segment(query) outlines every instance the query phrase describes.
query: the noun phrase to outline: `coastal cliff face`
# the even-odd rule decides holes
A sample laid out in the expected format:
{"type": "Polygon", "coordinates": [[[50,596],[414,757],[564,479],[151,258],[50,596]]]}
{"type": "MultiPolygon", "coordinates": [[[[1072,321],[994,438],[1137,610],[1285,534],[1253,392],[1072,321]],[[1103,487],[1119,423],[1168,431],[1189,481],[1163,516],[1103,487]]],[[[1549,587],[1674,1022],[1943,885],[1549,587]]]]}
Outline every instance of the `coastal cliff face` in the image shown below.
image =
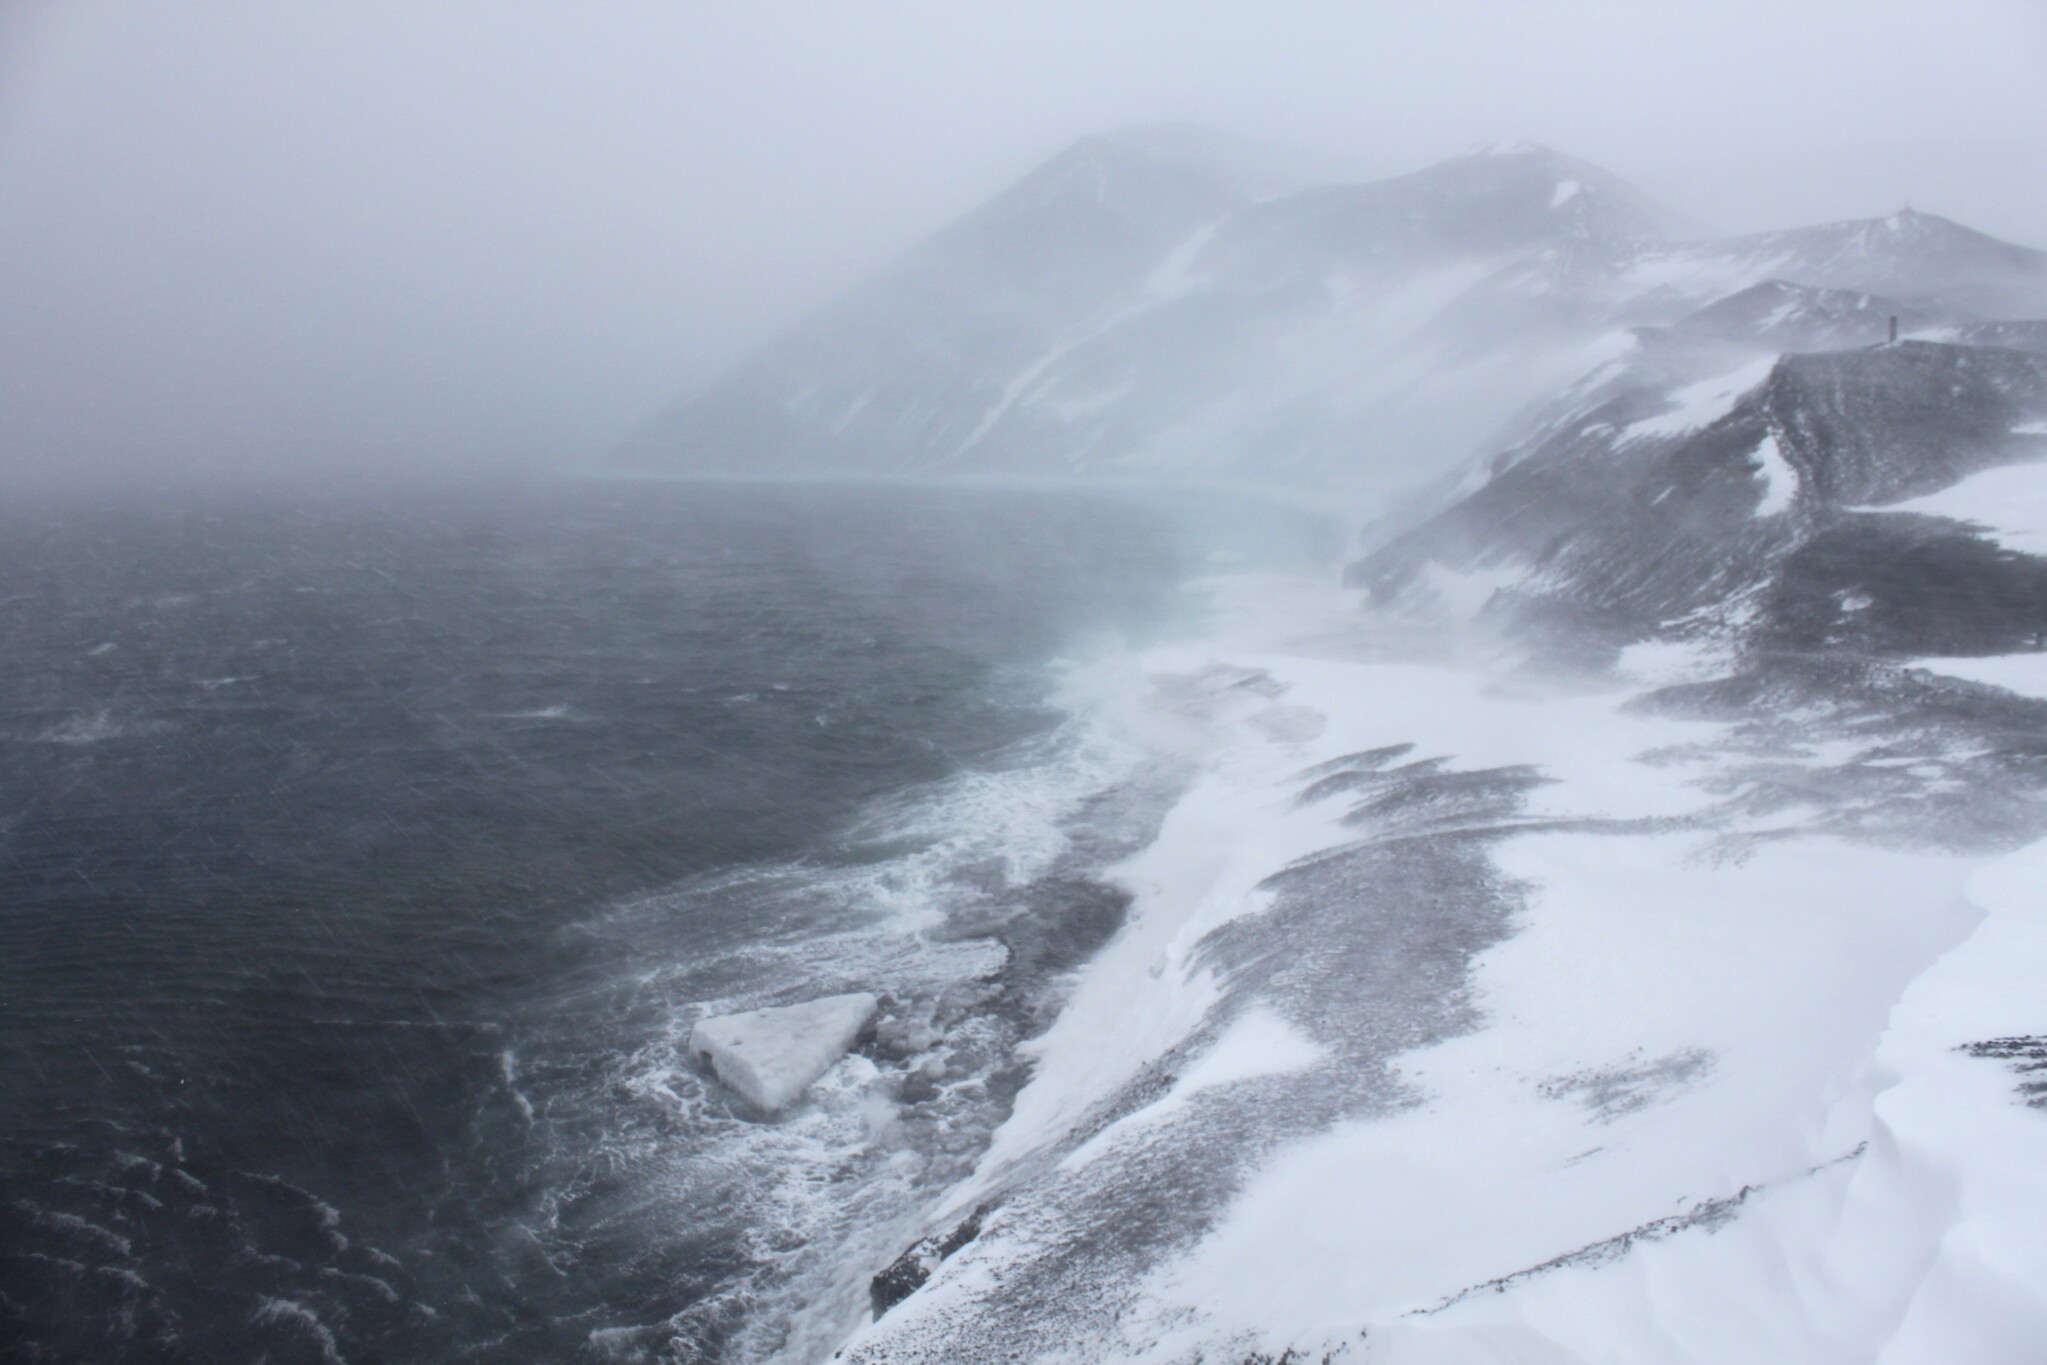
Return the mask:
{"type": "Polygon", "coordinates": [[[1313,186],[1274,194],[1202,140],[1129,134],[1087,138],[643,425],[618,453],[630,467],[695,474],[1207,480],[1385,493],[1435,476],[1499,437],[1504,423],[1630,344],[1630,328],[1671,323],[1735,295],[1691,324],[1700,338],[1731,326],[1752,339],[1771,331],[1789,349],[1878,342],[1893,311],[1911,328],[2047,315],[2047,257],[1922,213],[1721,240],[1701,239],[1622,180],[1588,163],[1532,145],[1490,148],[1379,183],[1313,186]]]}

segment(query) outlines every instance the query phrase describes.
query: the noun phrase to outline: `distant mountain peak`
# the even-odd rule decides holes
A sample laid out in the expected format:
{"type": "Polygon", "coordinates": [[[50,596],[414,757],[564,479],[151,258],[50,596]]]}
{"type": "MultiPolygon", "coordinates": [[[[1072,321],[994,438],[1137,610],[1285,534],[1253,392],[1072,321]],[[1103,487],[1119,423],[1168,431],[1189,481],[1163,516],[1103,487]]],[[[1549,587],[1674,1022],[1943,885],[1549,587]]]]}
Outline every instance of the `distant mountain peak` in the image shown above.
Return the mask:
{"type": "Polygon", "coordinates": [[[1266,195],[1295,187],[1300,179],[1283,150],[1200,124],[1167,122],[1126,126],[1081,137],[1052,159],[1055,164],[1067,158],[1104,159],[1111,163],[1168,167],[1195,174],[1244,195],[1266,195]]]}
{"type": "Polygon", "coordinates": [[[1881,219],[1864,220],[1859,224],[1870,238],[1881,237],[1898,246],[1948,247],[1958,249],[1986,250],[2047,260],[2037,250],[2014,243],[2009,243],[1943,216],[1914,209],[1908,205],[1881,219]]]}
{"type": "Polygon", "coordinates": [[[1450,196],[1477,209],[1482,202],[1503,221],[1516,223],[1515,232],[1527,239],[1546,236],[1653,241],[1688,235],[1678,217],[1619,176],[1595,164],[1531,141],[1485,145],[1379,185],[1387,189],[1406,187],[1417,193],[1450,196]]]}
{"type": "Polygon", "coordinates": [[[1875,222],[1886,231],[1901,234],[1931,234],[1958,232],[1981,235],[1939,215],[1919,212],[1908,205],[1875,222]]]}
{"type": "Polygon", "coordinates": [[[1725,245],[1736,255],[1769,262],[1769,273],[1811,285],[1865,290],[1903,299],[1940,299],[1950,306],[1992,317],[2034,316],[2047,296],[2047,253],[2001,240],[1937,215],[1906,207],[1884,217],[1853,219],[1733,239],[1725,245]]]}
{"type": "Polygon", "coordinates": [[[1457,159],[1538,157],[1554,157],[1559,155],[1544,145],[1529,140],[1519,140],[1507,142],[1492,142],[1477,144],[1457,159]]]}
{"type": "Polygon", "coordinates": [[[1813,351],[1871,345],[1886,339],[1888,319],[1897,317],[1908,330],[1966,323],[1969,316],[1960,309],[1931,307],[1851,289],[1826,288],[1774,277],[1725,295],[1672,324],[1668,334],[1678,338],[1715,338],[1782,351],[1813,351]]]}
{"type": "MultiPolygon", "coordinates": [[[[624,458],[715,471],[1250,477],[1261,481],[1377,485],[1472,455],[1518,409],[1586,370],[1641,327],[1663,330],[1648,359],[1673,368],[1721,348],[1802,352],[1882,341],[1892,314],[1908,329],[1972,327],[2047,315],[2047,258],[1908,207],[1884,217],[1726,239],[1702,238],[1618,174],[1533,141],[1489,145],[1392,178],[1260,192],[1253,182],[1287,165],[1285,155],[1203,127],[1165,123],[1086,135],[634,433],[624,458]],[[1362,452],[1397,449],[1402,460],[1374,460],[1362,452]]],[[[2031,332],[1997,332],[2014,345],[2031,332]]]]}
{"type": "Polygon", "coordinates": [[[1868,242],[1901,245],[1943,242],[1978,243],[2004,250],[2025,251],[2029,249],[2004,242],[1942,216],[1906,206],[1884,217],[1845,220],[1790,232],[1815,235],[1826,234],[1868,242]]]}
{"type": "Polygon", "coordinates": [[[1209,217],[1245,197],[1232,176],[1191,132],[1183,131],[1176,144],[1156,131],[1132,131],[1120,134],[1094,134],[1078,139],[938,235],[937,241],[971,245],[973,250],[1040,254],[1047,249],[1087,250],[1086,223],[1121,222],[1145,238],[1147,221],[1209,217]]]}

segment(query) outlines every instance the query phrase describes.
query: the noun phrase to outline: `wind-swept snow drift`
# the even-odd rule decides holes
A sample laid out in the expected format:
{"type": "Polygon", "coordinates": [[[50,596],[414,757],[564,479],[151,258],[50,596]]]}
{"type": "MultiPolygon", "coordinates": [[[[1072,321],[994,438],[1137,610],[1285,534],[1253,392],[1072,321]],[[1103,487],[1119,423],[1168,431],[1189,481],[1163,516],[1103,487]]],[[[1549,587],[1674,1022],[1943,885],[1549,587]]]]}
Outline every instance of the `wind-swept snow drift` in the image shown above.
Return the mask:
{"type": "Polygon", "coordinates": [[[1117,872],[1134,899],[1126,929],[1079,975],[1062,1015],[1029,1049],[1036,1069],[976,1174],[929,1214],[929,1278],[852,1336],[844,1357],[869,1364],[989,1359],[1179,1362],[1286,1358],[1410,1362],[2023,1360],[2046,1302],[2037,1219],[2047,1116],[2027,1106],[2027,1071],[2046,1051],[2039,913],[1977,878],[1986,853],[2041,829],[2047,705],[2014,699],[1972,705],[1893,672],[1828,701],[1794,677],[1645,693],[1625,684],[1561,691],[1484,668],[1387,661],[1387,636],[1345,642],[1334,620],[1165,648],[1076,677],[1075,688],[1174,728],[1208,762],[1151,847],[1117,872]],[[1997,894],[2011,900],[2001,929],[1983,917],[1997,894]]]}

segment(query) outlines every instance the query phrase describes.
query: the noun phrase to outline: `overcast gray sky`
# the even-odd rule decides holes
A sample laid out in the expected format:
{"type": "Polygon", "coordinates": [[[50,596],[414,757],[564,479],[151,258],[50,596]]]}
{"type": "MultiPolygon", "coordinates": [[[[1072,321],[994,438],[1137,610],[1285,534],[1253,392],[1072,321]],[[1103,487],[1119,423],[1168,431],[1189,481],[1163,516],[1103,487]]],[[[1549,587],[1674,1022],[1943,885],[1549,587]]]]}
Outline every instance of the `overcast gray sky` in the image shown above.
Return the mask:
{"type": "Polygon", "coordinates": [[[1602,163],[1712,226],[1745,229],[1888,212],[1903,202],[2047,248],[2047,5],[2038,0],[1633,3],[1450,0],[1404,3],[997,2],[427,3],[49,3],[0,4],[0,471],[471,466],[598,457],[647,411],[1081,134],[1133,123],[1184,119],[1303,149],[1329,168],[1360,177],[1405,171],[1482,141],[1533,139],[1602,163]]]}

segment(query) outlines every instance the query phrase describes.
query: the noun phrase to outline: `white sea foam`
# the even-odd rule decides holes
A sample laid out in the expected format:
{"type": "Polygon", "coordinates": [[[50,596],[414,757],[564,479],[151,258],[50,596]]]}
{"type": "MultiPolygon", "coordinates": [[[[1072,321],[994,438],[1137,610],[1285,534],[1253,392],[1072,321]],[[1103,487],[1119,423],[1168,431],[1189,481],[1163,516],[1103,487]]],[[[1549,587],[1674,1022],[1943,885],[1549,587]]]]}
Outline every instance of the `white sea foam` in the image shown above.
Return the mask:
{"type": "Polygon", "coordinates": [[[563,719],[571,716],[571,707],[566,703],[556,703],[543,707],[507,713],[506,719],[563,719]]]}
{"type": "Polygon", "coordinates": [[[139,724],[122,720],[106,709],[71,717],[43,731],[37,738],[43,742],[79,746],[100,743],[154,728],[145,723],[139,724]]]}
{"type": "MultiPolygon", "coordinates": [[[[807,1362],[827,1356],[868,1305],[868,1280],[911,1240],[921,1204],[961,1174],[1000,1116],[988,1073],[1009,1059],[1014,1025],[975,1001],[1006,960],[995,922],[972,929],[989,907],[1073,859],[1077,817],[1091,797],[1150,781],[1144,749],[1077,709],[1052,730],[939,781],[877,801],[843,837],[847,860],[742,868],[614,909],[591,927],[601,933],[614,918],[624,932],[649,916],[691,919],[699,905],[734,903],[761,907],[744,934],[651,970],[643,986],[676,1001],[662,1028],[619,1061],[616,1083],[624,1094],[672,1119],[614,1132],[596,1159],[617,1162],[685,1219],[707,1189],[740,1201],[753,1273],[674,1320],[592,1334],[591,1350],[623,1358],[735,1318],[744,1324],[726,1350],[730,1359],[807,1362]],[[898,1107],[902,1072],[858,1051],[838,1059],[772,1123],[739,1106],[690,1054],[690,1034],[702,1018],[790,1003],[839,991],[872,991],[902,1018],[923,1020],[947,1006],[946,1024],[919,1056],[941,1079],[913,1114],[898,1107]]],[[[500,1063],[515,1106],[516,1058],[500,1063]]],[[[1086,834],[1101,838],[1100,820],[1089,819],[1086,834]]]]}
{"type": "Polygon", "coordinates": [[[290,1328],[303,1335],[319,1350],[321,1359],[331,1365],[345,1365],[334,1333],[313,1309],[295,1300],[265,1296],[250,1319],[255,1323],[280,1325],[290,1328]]]}
{"type": "Polygon", "coordinates": [[[513,1101],[524,1122],[530,1127],[534,1120],[535,1112],[530,1099],[518,1085],[518,1065],[516,1053],[508,1048],[499,1053],[500,1074],[506,1091],[513,1101]]]}

